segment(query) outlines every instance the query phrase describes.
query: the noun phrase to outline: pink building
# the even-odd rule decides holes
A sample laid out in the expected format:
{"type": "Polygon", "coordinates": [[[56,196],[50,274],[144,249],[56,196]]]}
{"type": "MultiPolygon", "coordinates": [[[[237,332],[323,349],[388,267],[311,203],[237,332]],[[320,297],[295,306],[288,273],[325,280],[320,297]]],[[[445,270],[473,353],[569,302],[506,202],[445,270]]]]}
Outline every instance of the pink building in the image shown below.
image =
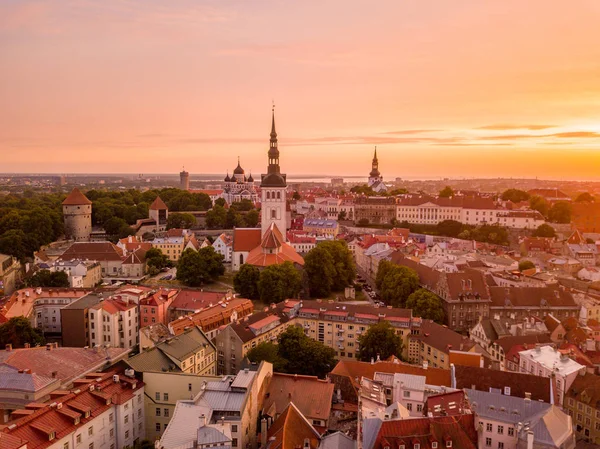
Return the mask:
{"type": "Polygon", "coordinates": [[[167,289],[161,288],[155,293],[147,298],[141,299],[139,303],[140,309],[140,327],[144,327],[158,323],[167,324],[169,321],[167,312],[169,307],[179,292],[177,289],[167,289]]]}

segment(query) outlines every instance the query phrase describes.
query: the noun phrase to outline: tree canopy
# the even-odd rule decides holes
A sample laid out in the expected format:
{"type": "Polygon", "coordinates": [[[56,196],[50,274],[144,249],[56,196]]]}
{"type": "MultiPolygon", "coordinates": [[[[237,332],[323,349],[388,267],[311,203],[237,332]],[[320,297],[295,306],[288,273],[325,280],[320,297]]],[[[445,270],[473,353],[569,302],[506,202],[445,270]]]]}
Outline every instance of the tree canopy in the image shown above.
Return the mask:
{"type": "Polygon", "coordinates": [[[287,360],[282,359],[279,355],[279,349],[277,344],[270,342],[264,342],[249,350],[246,356],[250,362],[258,364],[263,361],[266,361],[273,364],[273,372],[286,373],[287,360]]]}
{"type": "Polygon", "coordinates": [[[356,268],[352,254],[344,240],[331,240],[319,243],[317,246],[329,253],[333,260],[333,267],[335,271],[334,277],[332,279],[332,291],[340,291],[352,284],[356,276],[356,268]]]}
{"type": "Polygon", "coordinates": [[[167,221],[167,229],[189,229],[196,225],[196,219],[194,215],[187,213],[174,212],[169,214],[167,221]]]}
{"type": "Polygon", "coordinates": [[[48,270],[40,270],[33,275],[29,280],[27,284],[32,287],[70,287],[68,275],[65,271],[58,271],[52,272],[48,270]]]}
{"type": "Polygon", "coordinates": [[[158,248],[151,248],[146,252],[145,256],[147,264],[150,274],[154,274],[158,273],[161,269],[172,266],[172,262],[170,260],[167,255],[163,254],[162,250],[158,248]]]}
{"type": "Polygon", "coordinates": [[[352,187],[350,190],[352,193],[359,194],[363,194],[367,196],[371,196],[376,195],[376,193],[372,188],[365,184],[366,185],[361,185],[352,187]]]}
{"type": "Polygon", "coordinates": [[[454,191],[453,190],[450,186],[445,186],[439,193],[439,197],[442,198],[449,198],[453,196],[454,195],[454,191]]]}
{"type": "Polygon", "coordinates": [[[530,207],[531,209],[536,210],[541,213],[544,217],[548,217],[549,208],[550,208],[548,201],[544,198],[540,196],[532,196],[529,201],[530,207]]]}
{"type": "Polygon", "coordinates": [[[12,318],[0,326],[0,345],[3,349],[6,344],[10,344],[15,348],[20,348],[24,347],[25,343],[29,343],[32,347],[36,345],[41,345],[45,343],[43,336],[39,332],[39,331],[32,327],[30,321],[26,318],[22,316],[12,318]]]}
{"type": "Polygon", "coordinates": [[[518,265],[518,268],[520,272],[530,269],[535,268],[535,264],[532,261],[528,260],[521,260],[518,265]]]}
{"type": "Polygon", "coordinates": [[[407,267],[397,265],[383,259],[379,264],[376,279],[376,285],[379,290],[382,300],[394,307],[404,308],[408,297],[419,288],[419,279],[417,273],[413,270],[407,267]]]}
{"type": "Polygon", "coordinates": [[[128,237],[126,236],[134,235],[135,231],[130,227],[124,219],[117,217],[110,217],[104,224],[104,228],[110,240],[115,241],[118,239],[128,237]]]}
{"type": "Polygon", "coordinates": [[[177,265],[177,279],[189,286],[198,286],[217,280],[219,276],[224,274],[225,270],[223,263],[223,256],[215,251],[212,246],[208,246],[196,251],[190,248],[186,249],[181,256],[177,265]]]}
{"type": "Polygon", "coordinates": [[[271,265],[262,270],[258,284],[258,290],[260,294],[260,298],[263,303],[278,303],[286,299],[297,297],[302,287],[302,277],[298,271],[291,262],[287,262],[277,265],[271,265]]]}
{"type": "Polygon", "coordinates": [[[560,201],[553,204],[548,213],[548,218],[550,222],[565,224],[570,223],[571,219],[571,206],[568,202],[560,201]]]}
{"type": "Polygon", "coordinates": [[[439,222],[436,226],[438,231],[440,235],[451,237],[457,237],[461,233],[465,226],[460,222],[453,220],[446,220],[439,222]]]}
{"type": "Polygon", "coordinates": [[[309,293],[311,297],[319,297],[321,298],[330,296],[336,274],[335,263],[333,258],[327,250],[319,244],[316,247],[309,251],[305,258],[304,270],[308,279],[308,283],[309,293]]]}
{"type": "Polygon", "coordinates": [[[245,298],[256,300],[260,298],[260,294],[258,289],[258,285],[260,278],[260,272],[257,267],[247,264],[243,264],[240,269],[235,275],[233,281],[235,291],[245,298]]]}
{"type": "Polygon", "coordinates": [[[432,320],[440,324],[443,324],[445,315],[441,298],[428,290],[421,288],[412,293],[408,298],[406,302],[406,308],[413,309],[413,315],[423,318],[432,320]]]}
{"type": "Polygon", "coordinates": [[[378,355],[382,361],[393,355],[402,360],[403,343],[401,337],[396,334],[395,330],[388,321],[381,321],[372,326],[364,333],[359,338],[359,349],[358,358],[362,361],[367,361],[376,360],[378,355]]]}
{"type": "Polygon", "coordinates": [[[511,188],[504,191],[501,196],[501,199],[505,201],[511,201],[514,203],[516,203],[529,200],[530,196],[526,191],[521,190],[513,188],[511,188]]]}
{"type": "Polygon", "coordinates": [[[551,226],[545,223],[536,228],[533,232],[533,236],[536,237],[546,237],[551,238],[556,237],[556,233],[555,229],[551,226]]]}
{"type": "Polygon", "coordinates": [[[290,326],[286,331],[279,335],[278,340],[278,355],[283,361],[285,372],[290,373],[306,375],[312,375],[324,378],[334,367],[336,363],[335,356],[335,350],[305,335],[304,330],[298,326],[290,326]]]}
{"type": "Polygon", "coordinates": [[[576,197],[575,202],[594,202],[595,200],[594,196],[592,195],[588,192],[584,192],[582,193],[581,193],[576,197]]]}

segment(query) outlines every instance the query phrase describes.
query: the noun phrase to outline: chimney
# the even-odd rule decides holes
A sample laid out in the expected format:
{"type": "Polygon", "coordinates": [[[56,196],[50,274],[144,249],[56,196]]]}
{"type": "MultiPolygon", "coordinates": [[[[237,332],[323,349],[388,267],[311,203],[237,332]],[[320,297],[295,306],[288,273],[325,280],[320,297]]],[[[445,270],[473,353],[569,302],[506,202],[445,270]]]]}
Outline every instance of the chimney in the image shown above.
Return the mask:
{"type": "Polygon", "coordinates": [[[371,357],[371,362],[370,362],[372,366],[374,363],[374,359],[375,358],[371,357]]]}
{"type": "Polygon", "coordinates": [[[262,418],[261,423],[261,448],[265,448],[267,443],[267,420],[264,418],[262,418]]]}
{"type": "Polygon", "coordinates": [[[6,344],[5,349],[8,352],[12,351],[12,344],[6,344]]]}
{"type": "Polygon", "coordinates": [[[377,354],[377,359],[376,360],[377,362],[381,362],[380,354],[377,354]]]}
{"type": "Polygon", "coordinates": [[[427,361],[423,361],[422,366],[423,369],[427,370],[428,368],[428,363],[427,361]]]}
{"type": "Polygon", "coordinates": [[[52,345],[51,343],[47,343],[46,346],[46,350],[49,351],[52,349],[52,345]]]}
{"type": "Polygon", "coordinates": [[[525,392],[525,401],[531,401],[531,393],[529,392],[525,392]]]}
{"type": "Polygon", "coordinates": [[[526,440],[527,442],[527,449],[533,449],[534,441],[534,435],[532,431],[531,430],[527,432],[526,440]]]}
{"type": "Polygon", "coordinates": [[[220,419],[220,423],[222,427],[224,427],[225,419],[225,418],[223,415],[220,419]]]}
{"type": "Polygon", "coordinates": [[[456,377],[455,366],[452,362],[452,364],[450,364],[451,378],[451,388],[456,389],[456,377]]]}
{"type": "Polygon", "coordinates": [[[200,417],[200,426],[202,427],[206,426],[207,422],[206,423],[206,418],[205,414],[201,414],[200,417]]]}

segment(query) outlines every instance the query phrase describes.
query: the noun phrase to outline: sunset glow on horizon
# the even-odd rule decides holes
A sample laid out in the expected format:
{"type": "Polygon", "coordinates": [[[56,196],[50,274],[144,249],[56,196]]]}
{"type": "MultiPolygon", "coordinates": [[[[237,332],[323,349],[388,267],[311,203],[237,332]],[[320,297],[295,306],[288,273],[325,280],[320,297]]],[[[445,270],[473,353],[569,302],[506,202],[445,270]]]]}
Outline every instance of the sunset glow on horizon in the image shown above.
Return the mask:
{"type": "Polygon", "coordinates": [[[245,170],[256,175],[266,170],[272,100],[275,106],[282,169],[289,174],[368,175],[375,145],[383,178],[530,177],[561,179],[600,179],[600,1],[583,0],[570,4],[556,0],[484,2],[473,0],[365,1],[305,1],[261,0],[251,1],[183,0],[179,1],[5,0],[0,1],[0,151],[3,157],[0,172],[87,173],[178,173],[183,165],[191,173],[223,173],[236,167],[238,155],[245,170]]]}

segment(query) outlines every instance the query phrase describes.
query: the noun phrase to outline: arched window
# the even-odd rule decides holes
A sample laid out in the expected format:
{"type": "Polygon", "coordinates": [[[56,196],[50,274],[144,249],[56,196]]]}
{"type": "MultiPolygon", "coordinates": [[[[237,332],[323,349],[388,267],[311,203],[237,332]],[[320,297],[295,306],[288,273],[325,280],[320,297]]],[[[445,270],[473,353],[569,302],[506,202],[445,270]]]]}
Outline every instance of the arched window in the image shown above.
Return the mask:
{"type": "Polygon", "coordinates": [[[273,209],[271,211],[271,217],[272,219],[276,219],[276,211],[277,210],[273,209]]]}
{"type": "Polygon", "coordinates": [[[280,193],[278,190],[277,195],[277,199],[278,199],[282,198],[280,197],[280,193]]]}
{"type": "Polygon", "coordinates": [[[243,265],[244,261],[243,263],[243,254],[240,254],[239,257],[239,261],[240,265],[243,265]]]}
{"type": "Polygon", "coordinates": [[[269,199],[270,199],[270,193],[268,190],[266,193],[266,198],[269,199]]]}

